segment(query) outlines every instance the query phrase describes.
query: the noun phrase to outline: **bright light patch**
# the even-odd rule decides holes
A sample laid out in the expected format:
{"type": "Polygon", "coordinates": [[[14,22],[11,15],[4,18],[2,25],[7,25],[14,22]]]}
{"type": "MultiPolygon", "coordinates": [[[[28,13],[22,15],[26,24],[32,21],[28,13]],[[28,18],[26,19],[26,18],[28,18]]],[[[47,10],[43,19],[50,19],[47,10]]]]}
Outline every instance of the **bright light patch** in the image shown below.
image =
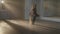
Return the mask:
{"type": "Polygon", "coordinates": [[[4,1],[1,1],[1,3],[4,3],[4,1]]]}

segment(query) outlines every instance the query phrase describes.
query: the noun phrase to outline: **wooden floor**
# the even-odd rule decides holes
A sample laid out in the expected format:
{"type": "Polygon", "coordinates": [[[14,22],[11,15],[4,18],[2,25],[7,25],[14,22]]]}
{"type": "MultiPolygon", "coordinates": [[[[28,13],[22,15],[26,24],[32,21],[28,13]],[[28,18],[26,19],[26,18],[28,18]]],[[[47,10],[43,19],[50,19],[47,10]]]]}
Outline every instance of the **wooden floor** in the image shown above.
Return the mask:
{"type": "Polygon", "coordinates": [[[30,21],[24,20],[1,20],[0,23],[0,34],[60,34],[60,23],[53,22],[41,21],[36,21],[35,24],[30,24],[30,21]]]}

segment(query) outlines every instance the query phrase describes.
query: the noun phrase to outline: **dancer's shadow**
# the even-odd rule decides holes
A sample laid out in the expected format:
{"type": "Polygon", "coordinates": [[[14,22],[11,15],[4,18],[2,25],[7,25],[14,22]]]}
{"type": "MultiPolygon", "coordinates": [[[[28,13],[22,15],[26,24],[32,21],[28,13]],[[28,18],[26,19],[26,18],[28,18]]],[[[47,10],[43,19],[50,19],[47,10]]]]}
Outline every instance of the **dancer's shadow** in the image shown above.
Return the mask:
{"type": "Polygon", "coordinates": [[[16,24],[9,22],[11,21],[3,20],[5,22],[9,25],[18,32],[16,33],[19,34],[21,33],[22,34],[40,34],[37,32],[29,29],[16,24]]]}

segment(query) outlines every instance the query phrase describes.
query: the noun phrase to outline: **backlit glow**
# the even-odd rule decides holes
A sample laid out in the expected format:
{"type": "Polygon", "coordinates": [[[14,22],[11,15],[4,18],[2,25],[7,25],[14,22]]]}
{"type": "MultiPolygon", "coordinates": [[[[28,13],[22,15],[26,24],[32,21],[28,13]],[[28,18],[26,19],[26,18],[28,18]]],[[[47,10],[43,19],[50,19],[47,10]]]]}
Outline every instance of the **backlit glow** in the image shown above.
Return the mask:
{"type": "Polygon", "coordinates": [[[2,0],[1,3],[4,3],[4,1],[2,0]]]}

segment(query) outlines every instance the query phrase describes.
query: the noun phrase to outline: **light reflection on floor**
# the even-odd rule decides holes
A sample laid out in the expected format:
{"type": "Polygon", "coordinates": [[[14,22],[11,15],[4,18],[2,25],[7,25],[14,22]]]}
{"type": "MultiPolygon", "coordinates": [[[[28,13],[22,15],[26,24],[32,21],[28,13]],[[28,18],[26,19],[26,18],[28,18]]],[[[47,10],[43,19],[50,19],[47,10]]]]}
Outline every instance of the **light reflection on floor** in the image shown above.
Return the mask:
{"type": "MultiPolygon", "coordinates": [[[[1,23],[0,21],[0,34],[10,34],[8,33],[13,34],[10,32],[15,32],[17,31],[13,29],[10,25],[5,22],[4,23],[4,19],[1,23]]],[[[14,20],[8,20],[6,21],[10,21],[10,22],[15,24],[18,25],[19,25],[25,28],[28,28],[29,25],[23,21],[19,20],[21,21],[17,20],[16,21],[14,20]]]]}
{"type": "Polygon", "coordinates": [[[0,23],[0,33],[2,34],[8,34],[15,29],[11,28],[8,24],[3,21],[0,23]],[[7,32],[8,32],[9,33],[7,33],[7,32]]]}
{"type": "Polygon", "coordinates": [[[60,29],[58,29],[58,26],[60,28],[60,25],[56,23],[50,23],[41,21],[40,20],[40,25],[36,25],[39,24],[39,23],[36,22],[35,25],[30,24],[29,21],[19,20],[4,20],[0,22],[0,34],[20,34],[20,32],[23,32],[21,34],[30,34],[28,33],[33,34],[41,34],[39,33],[44,34],[50,34],[48,33],[53,34],[58,34],[59,33],[60,34],[60,29]],[[54,27],[54,25],[55,25],[55,26],[54,27]],[[20,30],[21,30],[22,31],[20,31],[20,30]]]}

